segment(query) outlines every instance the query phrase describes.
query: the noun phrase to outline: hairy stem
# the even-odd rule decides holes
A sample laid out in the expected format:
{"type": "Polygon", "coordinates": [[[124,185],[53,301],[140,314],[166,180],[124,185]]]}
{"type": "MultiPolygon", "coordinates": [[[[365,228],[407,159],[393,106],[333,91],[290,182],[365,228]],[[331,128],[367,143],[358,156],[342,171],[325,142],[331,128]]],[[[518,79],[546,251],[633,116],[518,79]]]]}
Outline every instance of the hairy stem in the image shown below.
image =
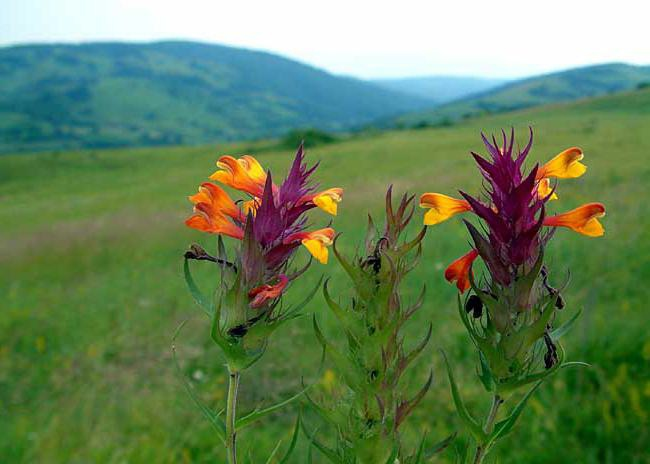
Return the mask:
{"type": "MultiPolygon", "coordinates": [[[[491,434],[493,430],[498,411],[500,406],[504,401],[499,395],[495,394],[493,398],[492,405],[484,426],[484,430],[487,435],[491,434]]],[[[477,446],[475,456],[473,463],[476,464],[481,464],[483,461],[489,450],[489,447],[484,443],[479,443],[477,446]]]]}
{"type": "Polygon", "coordinates": [[[235,427],[236,421],[236,416],[237,396],[240,377],[239,371],[233,371],[229,369],[229,384],[226,414],[226,445],[228,457],[228,464],[237,464],[236,439],[236,431],[235,427]]]}

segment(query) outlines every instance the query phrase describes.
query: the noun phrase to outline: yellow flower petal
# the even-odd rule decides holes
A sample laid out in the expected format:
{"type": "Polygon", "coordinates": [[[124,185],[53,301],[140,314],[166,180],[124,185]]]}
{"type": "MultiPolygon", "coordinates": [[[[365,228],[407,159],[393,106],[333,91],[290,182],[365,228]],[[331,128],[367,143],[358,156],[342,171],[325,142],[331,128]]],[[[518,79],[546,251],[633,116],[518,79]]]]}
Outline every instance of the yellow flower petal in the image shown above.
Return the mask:
{"type": "Polygon", "coordinates": [[[579,147],[572,147],[560,153],[541,167],[538,171],[537,175],[537,179],[548,178],[576,178],[582,176],[586,171],[587,167],[579,161],[585,157],[582,151],[579,147]]]}
{"type": "Polygon", "coordinates": [[[556,200],[559,198],[552,188],[550,184],[550,178],[544,178],[539,181],[538,186],[538,198],[543,199],[551,195],[549,200],[556,200]]]}
{"type": "Polygon", "coordinates": [[[327,264],[328,260],[328,249],[322,241],[318,239],[305,239],[301,242],[315,258],[322,264],[327,264]]]}
{"type": "Polygon", "coordinates": [[[424,225],[434,225],[442,222],[457,214],[471,210],[471,207],[467,201],[458,199],[437,193],[424,193],[420,199],[420,207],[431,209],[424,215],[424,225]]]}
{"type": "Polygon", "coordinates": [[[331,188],[315,195],[312,201],[318,207],[324,211],[334,216],[338,215],[337,214],[337,210],[338,204],[342,199],[343,190],[340,188],[331,188]]]}
{"type": "Polygon", "coordinates": [[[246,155],[238,159],[227,155],[219,158],[217,165],[221,170],[214,172],[210,177],[211,180],[215,180],[225,185],[252,194],[250,195],[261,197],[266,179],[266,174],[260,164],[252,156],[246,155]]]}
{"type": "Polygon", "coordinates": [[[588,203],[568,212],[548,217],[544,219],[544,225],[554,227],[565,227],[587,236],[594,237],[598,237],[604,235],[604,229],[598,218],[605,216],[605,207],[600,203],[588,203]]]}

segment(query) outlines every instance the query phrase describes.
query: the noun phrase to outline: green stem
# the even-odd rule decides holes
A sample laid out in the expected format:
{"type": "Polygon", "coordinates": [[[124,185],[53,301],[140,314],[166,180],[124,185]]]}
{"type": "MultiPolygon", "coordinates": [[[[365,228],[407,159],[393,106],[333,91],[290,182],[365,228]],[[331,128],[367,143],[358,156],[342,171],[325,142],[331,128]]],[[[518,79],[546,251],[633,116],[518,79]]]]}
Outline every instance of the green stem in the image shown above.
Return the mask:
{"type": "Polygon", "coordinates": [[[237,464],[236,439],[236,414],[237,396],[240,377],[239,371],[233,371],[229,369],[229,384],[226,414],[226,445],[228,457],[228,464],[237,464]]]}
{"type": "MultiPolygon", "coordinates": [[[[499,408],[504,401],[498,394],[494,394],[493,400],[491,408],[488,416],[486,420],[484,428],[484,432],[488,435],[492,433],[499,408]]],[[[489,446],[485,443],[479,443],[477,446],[475,456],[473,463],[476,464],[481,464],[486,455],[489,450],[489,446]]]]}

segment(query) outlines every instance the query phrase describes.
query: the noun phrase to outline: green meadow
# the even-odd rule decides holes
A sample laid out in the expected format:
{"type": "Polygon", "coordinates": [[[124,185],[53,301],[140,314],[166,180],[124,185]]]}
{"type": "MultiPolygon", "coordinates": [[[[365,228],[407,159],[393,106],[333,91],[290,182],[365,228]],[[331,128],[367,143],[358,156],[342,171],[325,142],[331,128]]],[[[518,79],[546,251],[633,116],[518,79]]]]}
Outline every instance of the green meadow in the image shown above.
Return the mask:
{"type": "MultiPolygon", "coordinates": [[[[8,463],[140,463],[225,462],[219,439],[185,391],[171,356],[172,336],[181,322],[187,321],[176,341],[181,371],[206,404],[220,410],[225,394],[223,359],[209,338],[209,324],[190,296],[182,276],[182,254],[193,241],[214,250],[215,238],[186,228],[182,221],[192,211],[186,197],[213,172],[218,155],[251,153],[278,176],[285,174],[294,152],[267,141],[246,144],[9,155],[0,158],[0,461],[8,463]]],[[[321,163],[317,176],[323,187],[342,186],[346,194],[333,223],[343,252],[352,253],[365,231],[367,211],[380,220],[386,187],[393,183],[395,193],[437,191],[454,195],[459,188],[477,193],[482,185],[469,151],[483,151],[479,133],[515,126],[520,144],[526,143],[529,124],[535,129],[535,141],[531,160],[544,162],[563,149],[576,144],[584,149],[587,174],[579,179],[560,181],[552,212],[566,211],[591,200],[606,204],[605,237],[594,239],[559,229],[548,250],[552,282],[559,283],[571,272],[564,318],[583,308],[582,316],[564,341],[569,359],[586,361],[591,367],[562,369],[536,392],[513,434],[494,449],[499,463],[649,463],[650,367],[649,292],[650,270],[650,91],[644,91],[469,120],[453,127],[362,135],[308,150],[308,160],[321,163]]],[[[444,349],[451,359],[465,400],[474,415],[484,417],[490,401],[474,374],[477,358],[456,314],[456,290],[442,278],[445,266],[468,249],[468,235],[458,218],[428,229],[422,262],[403,285],[404,299],[414,300],[423,284],[427,285],[427,302],[407,327],[407,345],[417,343],[429,321],[435,326],[433,339],[406,383],[414,393],[433,369],[434,385],[404,427],[406,443],[413,447],[424,433],[431,444],[461,428],[454,412],[439,349],[444,349]]],[[[314,396],[328,395],[341,389],[336,381],[318,372],[320,351],[307,316],[285,326],[276,333],[265,358],[242,376],[241,412],[288,397],[301,388],[301,382],[314,383],[314,396]]],[[[244,431],[239,437],[241,455],[261,464],[280,439],[286,447],[298,408],[297,404],[244,431]]],[[[299,301],[322,274],[331,278],[331,292],[347,299],[349,285],[333,258],[327,266],[313,264],[306,277],[287,291],[287,301],[299,301]]],[[[304,311],[315,314],[329,338],[344,342],[319,293],[304,311]]],[[[206,262],[192,267],[203,288],[214,285],[215,273],[206,262]]],[[[307,452],[307,440],[302,435],[293,462],[304,463],[307,452]]],[[[451,446],[435,462],[453,462],[456,453],[451,446]]],[[[316,226],[324,226],[330,218],[318,211],[311,217],[316,226]]],[[[320,425],[307,409],[304,420],[311,430],[320,425]]],[[[308,253],[301,248],[296,261],[305,262],[308,253]]],[[[321,428],[318,435],[327,442],[329,430],[321,428]]],[[[316,452],[314,462],[325,462],[316,452]]]]}

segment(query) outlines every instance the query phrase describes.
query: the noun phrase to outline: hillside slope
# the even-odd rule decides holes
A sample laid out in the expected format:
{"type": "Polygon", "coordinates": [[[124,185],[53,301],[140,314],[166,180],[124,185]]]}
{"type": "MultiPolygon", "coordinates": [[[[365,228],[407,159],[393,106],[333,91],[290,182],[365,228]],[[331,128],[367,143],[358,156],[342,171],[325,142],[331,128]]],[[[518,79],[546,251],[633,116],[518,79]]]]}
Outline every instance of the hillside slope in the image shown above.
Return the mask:
{"type": "Polygon", "coordinates": [[[489,91],[438,107],[431,111],[411,113],[397,118],[397,124],[408,125],[427,123],[436,124],[446,120],[455,120],[485,114],[508,111],[552,103],[569,101],[634,89],[641,83],[650,82],[650,66],[635,66],[618,63],[613,63],[572,69],[555,73],[533,77],[509,83],[489,91]]]}
{"type": "Polygon", "coordinates": [[[0,152],[34,150],[135,145],[190,144],[276,135],[295,127],[313,126],[324,129],[337,130],[364,123],[380,117],[423,108],[431,104],[421,99],[390,91],[359,80],[335,76],[309,66],[267,53],[214,45],[188,42],[159,42],[155,43],[93,43],[77,45],[29,45],[0,48],[0,152]]]}
{"type": "Polygon", "coordinates": [[[374,83],[388,89],[401,92],[415,96],[429,99],[436,103],[440,104],[456,100],[474,94],[486,91],[505,83],[505,79],[496,79],[476,77],[456,76],[429,76],[425,77],[416,77],[392,79],[379,79],[373,80],[374,83]]]}

